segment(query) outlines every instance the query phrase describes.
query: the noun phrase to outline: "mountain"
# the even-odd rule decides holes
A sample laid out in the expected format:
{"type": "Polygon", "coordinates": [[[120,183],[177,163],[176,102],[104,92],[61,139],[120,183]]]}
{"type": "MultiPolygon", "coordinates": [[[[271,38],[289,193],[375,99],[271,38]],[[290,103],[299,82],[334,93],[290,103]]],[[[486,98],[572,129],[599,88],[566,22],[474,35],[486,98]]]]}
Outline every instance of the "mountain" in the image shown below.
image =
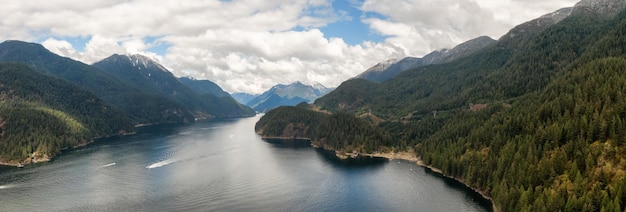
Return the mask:
{"type": "Polygon", "coordinates": [[[419,67],[434,64],[441,64],[450,62],[454,60],[468,56],[496,42],[496,41],[486,36],[481,36],[458,45],[452,49],[444,49],[435,51],[421,58],[407,57],[400,60],[394,59],[387,60],[372,67],[357,76],[356,78],[361,78],[375,82],[382,82],[392,78],[407,70],[419,67]]]}
{"type": "MultiPolygon", "coordinates": [[[[146,93],[156,95],[161,95],[171,100],[180,105],[185,109],[182,113],[189,114],[191,119],[204,119],[218,117],[234,117],[251,116],[255,114],[251,109],[239,104],[229,96],[223,96],[219,97],[209,93],[198,93],[183,83],[164,67],[155,61],[145,56],[139,55],[119,55],[115,54],[98,62],[91,65],[115,77],[126,84],[133,85],[138,89],[146,93]]],[[[194,85],[199,91],[203,92],[208,90],[201,85],[206,85],[208,81],[204,82],[195,82],[192,80],[184,80],[194,85]]]]}
{"type": "Polygon", "coordinates": [[[241,92],[235,92],[237,93],[232,93],[231,96],[240,103],[246,105],[247,105],[248,102],[257,96],[257,95],[250,94],[241,92]]]}
{"type": "Polygon", "coordinates": [[[279,106],[289,105],[294,106],[302,102],[311,102],[321,96],[332,90],[318,83],[311,85],[306,85],[298,81],[294,83],[286,85],[281,84],[274,86],[265,92],[248,101],[247,105],[260,112],[265,112],[279,106]]]}
{"type": "Polygon", "coordinates": [[[231,96],[215,83],[208,80],[197,80],[192,78],[186,77],[182,77],[177,79],[185,85],[190,88],[197,93],[202,94],[210,94],[219,97],[227,97],[231,96]]]}
{"type": "Polygon", "coordinates": [[[120,112],[110,106],[93,94],[67,81],[37,72],[24,65],[15,63],[0,63],[0,106],[0,163],[14,165],[48,160],[57,154],[63,149],[83,145],[98,137],[135,132],[133,121],[120,112]]]}
{"type": "Polygon", "coordinates": [[[268,112],[271,116],[261,118],[256,130],[263,136],[275,136],[307,130],[305,135],[319,143],[332,140],[332,135],[317,129],[324,129],[313,110],[320,110],[334,114],[349,114],[359,117],[392,136],[392,145],[360,140],[374,135],[375,129],[368,132],[354,132],[345,137],[352,140],[339,141],[327,147],[342,152],[374,152],[387,150],[415,152],[425,165],[439,169],[444,175],[457,179],[492,199],[497,211],[622,211],[626,203],[626,107],[626,48],[626,7],[621,0],[583,0],[572,9],[564,9],[517,26],[495,43],[471,55],[446,63],[420,67],[408,70],[387,81],[376,83],[360,79],[353,79],[345,82],[332,92],[316,100],[314,109],[304,113],[302,108],[279,109],[268,112]],[[605,10],[622,12],[611,15],[604,14],[605,10]]]}
{"type": "Polygon", "coordinates": [[[86,64],[64,57],[54,54],[39,44],[22,42],[23,41],[6,41],[0,44],[0,62],[15,62],[24,64],[36,71],[64,79],[79,86],[80,87],[93,93],[112,106],[118,109],[133,119],[137,123],[151,123],[191,121],[193,117],[179,104],[161,95],[155,94],[150,94],[143,92],[138,88],[125,83],[114,77],[86,64]]]}

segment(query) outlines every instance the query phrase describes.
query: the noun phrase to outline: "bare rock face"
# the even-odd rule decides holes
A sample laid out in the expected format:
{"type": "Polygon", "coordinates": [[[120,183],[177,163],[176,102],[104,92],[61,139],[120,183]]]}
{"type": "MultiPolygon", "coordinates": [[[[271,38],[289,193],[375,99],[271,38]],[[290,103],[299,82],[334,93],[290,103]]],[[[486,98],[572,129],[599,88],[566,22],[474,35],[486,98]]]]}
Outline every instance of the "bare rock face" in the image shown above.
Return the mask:
{"type": "Polygon", "coordinates": [[[589,13],[604,16],[609,18],[613,17],[626,8],[626,1],[622,0],[583,0],[579,2],[574,6],[574,13],[578,14],[581,13],[589,13]]]}

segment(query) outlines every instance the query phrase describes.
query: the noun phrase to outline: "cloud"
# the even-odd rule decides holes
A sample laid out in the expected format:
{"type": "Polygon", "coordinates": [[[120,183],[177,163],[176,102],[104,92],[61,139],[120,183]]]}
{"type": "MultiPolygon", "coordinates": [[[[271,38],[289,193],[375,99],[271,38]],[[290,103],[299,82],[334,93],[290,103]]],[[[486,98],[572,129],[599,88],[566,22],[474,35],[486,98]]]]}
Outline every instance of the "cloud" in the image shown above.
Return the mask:
{"type": "Polygon", "coordinates": [[[408,55],[422,55],[439,48],[448,48],[467,40],[484,35],[490,36],[497,39],[518,24],[525,22],[562,7],[573,6],[576,0],[545,1],[541,0],[524,1],[520,0],[366,0],[360,7],[364,12],[378,14],[383,16],[366,17],[362,19],[375,32],[389,37],[386,41],[402,47],[408,55]]]}
{"type": "Polygon", "coordinates": [[[336,86],[380,61],[407,56],[421,56],[436,49],[451,47],[466,40],[483,35],[499,37],[515,25],[565,6],[572,6],[576,0],[365,0],[239,0],[221,1],[215,0],[195,1],[161,0],[157,2],[150,0],[95,0],[78,3],[72,0],[32,0],[5,2],[0,9],[0,40],[15,39],[41,42],[45,47],[58,54],[76,59],[90,64],[114,54],[144,54],[157,59],[178,76],[192,76],[196,78],[213,80],[229,92],[239,91],[259,93],[278,83],[290,83],[297,80],[308,83],[320,82],[328,86],[336,86]],[[330,38],[324,34],[323,27],[331,23],[348,19],[359,19],[373,32],[387,37],[383,42],[366,41],[355,45],[346,44],[342,38],[330,38]],[[347,8],[333,8],[333,1],[349,1],[349,7],[357,7],[364,14],[348,14],[347,8]],[[83,45],[67,41],[74,37],[89,38],[83,45]],[[169,48],[156,52],[151,48],[164,45],[169,48]]]}

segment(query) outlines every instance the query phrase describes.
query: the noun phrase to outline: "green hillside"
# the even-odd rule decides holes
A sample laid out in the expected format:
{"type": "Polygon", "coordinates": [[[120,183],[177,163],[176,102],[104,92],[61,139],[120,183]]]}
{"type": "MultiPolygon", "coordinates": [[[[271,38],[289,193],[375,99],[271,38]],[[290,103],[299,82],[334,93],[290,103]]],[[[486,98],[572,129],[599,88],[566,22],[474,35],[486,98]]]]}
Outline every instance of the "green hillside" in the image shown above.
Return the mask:
{"type": "Polygon", "coordinates": [[[255,130],[266,137],[290,138],[310,138],[314,145],[327,149],[336,150],[345,149],[356,150],[362,152],[372,153],[378,147],[392,145],[391,137],[388,133],[381,129],[371,125],[362,119],[357,118],[352,115],[339,113],[331,115],[312,111],[301,107],[294,107],[282,106],[267,113],[262,118],[255,126],[255,130]]]}
{"type": "MultiPolygon", "coordinates": [[[[413,148],[425,163],[441,169],[446,175],[458,178],[473,187],[492,197],[497,207],[503,211],[621,211],[626,207],[626,124],[626,103],[623,96],[626,90],[626,12],[611,19],[582,11],[575,14],[552,26],[539,30],[531,28],[522,36],[503,38],[493,47],[450,63],[424,67],[407,71],[388,81],[378,84],[355,80],[346,82],[333,92],[317,100],[315,106],[333,113],[349,113],[369,118],[371,124],[391,134],[394,142],[388,146],[398,149],[413,148]]],[[[286,117],[294,114],[282,113],[273,117],[286,117]]],[[[273,124],[271,116],[265,121],[273,124]]]]}
{"type": "MultiPolygon", "coordinates": [[[[94,64],[92,66],[116,78],[120,81],[144,93],[157,96],[161,96],[180,105],[185,109],[184,113],[189,114],[186,118],[190,120],[197,118],[201,119],[219,117],[245,117],[252,116],[256,113],[251,109],[238,103],[229,95],[219,97],[210,93],[200,93],[183,83],[164,67],[151,59],[141,55],[133,55],[129,56],[116,54],[94,64]]],[[[193,88],[202,89],[205,84],[196,83],[193,88]]],[[[192,79],[185,81],[194,84],[192,79]]]]}
{"type": "Polygon", "coordinates": [[[114,77],[88,65],[74,60],[57,55],[49,51],[39,44],[29,43],[18,41],[6,41],[0,44],[0,61],[5,62],[13,62],[25,64],[36,71],[64,79],[81,87],[82,88],[95,94],[103,100],[115,107],[133,119],[138,123],[153,123],[193,121],[193,116],[186,111],[181,105],[161,95],[146,93],[132,86],[122,82],[114,77]]]}
{"type": "Polygon", "coordinates": [[[66,81],[52,77],[36,72],[24,65],[11,63],[0,63],[0,106],[0,161],[6,162],[29,161],[30,159],[43,160],[50,158],[57,154],[63,149],[85,144],[93,140],[93,138],[134,132],[133,122],[120,112],[106,104],[96,96],[66,81]]]}

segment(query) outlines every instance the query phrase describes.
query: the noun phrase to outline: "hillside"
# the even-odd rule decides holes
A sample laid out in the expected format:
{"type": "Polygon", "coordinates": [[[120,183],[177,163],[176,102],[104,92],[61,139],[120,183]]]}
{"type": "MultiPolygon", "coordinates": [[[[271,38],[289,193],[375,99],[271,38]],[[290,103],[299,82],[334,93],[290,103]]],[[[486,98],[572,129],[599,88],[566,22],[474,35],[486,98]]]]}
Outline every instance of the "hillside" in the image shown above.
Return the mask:
{"type": "Polygon", "coordinates": [[[208,80],[197,80],[192,78],[186,77],[185,77],[178,78],[179,81],[197,93],[202,94],[210,94],[214,95],[218,97],[223,97],[230,96],[230,94],[229,94],[216,84],[215,83],[208,80]]]}
{"type": "Polygon", "coordinates": [[[313,144],[319,147],[331,150],[350,149],[370,153],[377,150],[376,147],[391,145],[391,136],[385,131],[371,125],[365,121],[348,114],[335,114],[331,115],[312,111],[298,107],[288,106],[283,106],[269,112],[263,116],[255,126],[255,131],[266,137],[293,138],[310,138],[313,144]]]}
{"type": "Polygon", "coordinates": [[[0,106],[0,162],[14,165],[18,162],[27,163],[34,161],[45,161],[57,154],[63,149],[86,144],[95,138],[105,136],[130,133],[134,132],[133,122],[120,112],[110,107],[96,96],[66,81],[39,73],[21,64],[7,63],[0,63],[0,106]]]}
{"type": "MultiPolygon", "coordinates": [[[[472,55],[449,63],[427,66],[405,71],[394,78],[379,84],[358,79],[345,82],[334,91],[315,101],[316,108],[334,113],[346,113],[380,118],[371,125],[392,134],[394,143],[387,147],[398,149],[413,148],[425,163],[441,169],[444,174],[458,179],[492,198],[496,206],[503,211],[622,211],[626,202],[626,139],[624,135],[626,114],[623,96],[626,91],[626,49],[626,13],[607,13],[615,10],[614,6],[626,7],[619,1],[603,0],[584,1],[569,9],[564,9],[518,26],[493,45],[472,55]]],[[[295,114],[284,112],[273,116],[286,118],[295,114]]],[[[274,123],[271,116],[264,123],[274,123]]]]}
{"type": "Polygon", "coordinates": [[[84,89],[93,93],[106,102],[115,107],[130,117],[134,119],[136,123],[152,123],[193,121],[192,116],[186,112],[181,105],[161,95],[145,93],[137,88],[122,82],[116,78],[86,64],[67,58],[57,55],[49,51],[39,44],[29,43],[18,41],[6,41],[0,44],[0,62],[15,62],[25,64],[36,71],[64,79],[79,86],[84,89]]]}

